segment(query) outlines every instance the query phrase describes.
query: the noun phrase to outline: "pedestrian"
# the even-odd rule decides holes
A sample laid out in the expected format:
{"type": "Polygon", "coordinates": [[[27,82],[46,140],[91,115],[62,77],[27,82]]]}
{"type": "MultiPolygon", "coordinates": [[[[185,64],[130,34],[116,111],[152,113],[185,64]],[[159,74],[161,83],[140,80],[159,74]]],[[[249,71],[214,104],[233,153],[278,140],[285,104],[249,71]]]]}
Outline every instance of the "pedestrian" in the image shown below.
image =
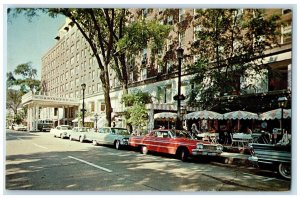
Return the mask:
{"type": "Polygon", "coordinates": [[[246,134],[252,134],[252,131],[247,125],[246,130],[246,134]]]}
{"type": "Polygon", "coordinates": [[[195,123],[193,125],[192,123],[191,132],[193,136],[197,136],[198,132],[199,134],[199,129],[198,131],[197,127],[195,123]]]}

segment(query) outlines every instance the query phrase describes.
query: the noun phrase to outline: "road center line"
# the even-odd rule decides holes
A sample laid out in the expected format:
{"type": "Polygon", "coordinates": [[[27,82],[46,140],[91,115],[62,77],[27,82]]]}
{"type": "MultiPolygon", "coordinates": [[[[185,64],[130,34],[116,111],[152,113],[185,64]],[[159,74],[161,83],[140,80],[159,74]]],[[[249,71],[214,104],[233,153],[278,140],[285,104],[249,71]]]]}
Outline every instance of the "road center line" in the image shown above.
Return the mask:
{"type": "Polygon", "coordinates": [[[48,148],[34,143],[32,143],[36,146],[44,149],[48,149],[48,148]]]}
{"type": "Polygon", "coordinates": [[[68,157],[76,160],[84,163],[97,168],[103,170],[107,172],[111,172],[113,171],[108,169],[94,164],[81,159],[76,158],[72,156],[68,156],[68,157]]]}

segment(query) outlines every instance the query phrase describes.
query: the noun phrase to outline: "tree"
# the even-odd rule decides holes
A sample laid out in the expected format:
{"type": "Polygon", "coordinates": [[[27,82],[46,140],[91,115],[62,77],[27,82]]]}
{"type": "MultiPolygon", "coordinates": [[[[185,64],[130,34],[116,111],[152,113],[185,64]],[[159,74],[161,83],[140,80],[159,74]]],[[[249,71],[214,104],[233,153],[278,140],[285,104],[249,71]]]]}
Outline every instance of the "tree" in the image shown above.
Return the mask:
{"type": "Polygon", "coordinates": [[[22,95],[25,94],[19,90],[11,89],[7,89],[6,92],[6,108],[12,110],[14,114],[14,121],[15,119],[15,118],[18,114],[18,109],[20,108],[22,95]]]}
{"type": "Polygon", "coordinates": [[[97,61],[100,72],[100,78],[104,94],[104,98],[106,109],[106,119],[110,127],[111,123],[111,116],[112,110],[110,98],[110,92],[109,69],[110,67],[115,70],[118,78],[124,89],[124,93],[128,93],[128,66],[127,68],[128,55],[132,53],[135,54],[141,49],[147,47],[148,43],[152,43],[152,46],[157,47],[161,46],[168,34],[169,28],[154,22],[145,22],[144,20],[142,26],[137,23],[130,25],[129,20],[133,16],[129,9],[106,9],[102,8],[86,9],[59,8],[41,9],[30,9],[18,8],[13,10],[8,10],[8,12],[15,14],[25,13],[26,16],[30,18],[37,15],[39,11],[47,12],[50,16],[54,17],[61,14],[69,18],[76,26],[88,43],[97,61]],[[140,42],[141,38],[144,42],[140,42]]]}
{"type": "MultiPolygon", "coordinates": [[[[15,85],[19,85],[20,86],[22,91],[25,92],[29,91],[27,89],[27,86],[31,92],[34,93],[38,93],[40,90],[40,80],[35,79],[37,75],[37,70],[33,68],[30,62],[29,62],[27,63],[26,63],[18,65],[14,72],[15,75],[21,75],[21,78],[15,79],[15,85]]],[[[8,77],[11,79],[12,79],[12,77],[8,77]]]]}
{"type": "Polygon", "coordinates": [[[137,92],[134,92],[130,94],[126,94],[122,96],[122,98],[121,102],[125,104],[128,107],[125,113],[126,118],[129,125],[136,126],[138,131],[140,131],[147,125],[148,119],[147,109],[145,108],[145,104],[152,103],[152,97],[149,93],[138,90],[137,92]]]}
{"type": "Polygon", "coordinates": [[[194,76],[192,83],[194,86],[189,96],[189,104],[208,109],[214,108],[219,97],[225,94],[237,94],[244,91],[240,89],[240,78],[245,77],[250,77],[255,78],[255,75],[268,69],[268,65],[262,59],[265,55],[265,51],[272,48],[277,45],[278,27],[279,15],[273,15],[267,16],[262,9],[244,9],[242,13],[240,9],[199,9],[196,22],[194,27],[198,27],[197,40],[191,44],[191,55],[197,55],[198,60],[193,64],[189,68],[194,76]]]}
{"type": "Polygon", "coordinates": [[[18,65],[14,71],[15,72],[9,72],[7,73],[6,88],[6,108],[12,110],[14,114],[14,122],[18,123],[24,119],[26,115],[26,109],[24,109],[19,114],[19,110],[21,105],[21,100],[23,95],[28,92],[28,88],[33,94],[35,90],[37,93],[40,89],[40,81],[36,79],[35,79],[37,71],[37,70],[33,68],[29,62],[27,63],[18,65]],[[16,75],[20,75],[21,77],[20,78],[16,78],[15,74],[16,75]]]}

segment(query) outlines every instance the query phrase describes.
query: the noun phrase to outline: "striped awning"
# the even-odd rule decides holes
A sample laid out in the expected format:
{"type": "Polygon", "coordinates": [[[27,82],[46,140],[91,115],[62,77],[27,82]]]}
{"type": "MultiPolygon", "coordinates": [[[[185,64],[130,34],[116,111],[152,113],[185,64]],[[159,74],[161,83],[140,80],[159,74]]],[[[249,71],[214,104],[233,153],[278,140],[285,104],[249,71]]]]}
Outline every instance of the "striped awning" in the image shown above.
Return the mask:
{"type": "MultiPolygon", "coordinates": [[[[177,111],[177,105],[175,104],[170,104],[164,103],[166,104],[146,104],[146,109],[160,110],[165,111],[177,111]]],[[[186,110],[189,112],[194,111],[199,111],[200,109],[201,108],[186,106],[186,110]]]]}

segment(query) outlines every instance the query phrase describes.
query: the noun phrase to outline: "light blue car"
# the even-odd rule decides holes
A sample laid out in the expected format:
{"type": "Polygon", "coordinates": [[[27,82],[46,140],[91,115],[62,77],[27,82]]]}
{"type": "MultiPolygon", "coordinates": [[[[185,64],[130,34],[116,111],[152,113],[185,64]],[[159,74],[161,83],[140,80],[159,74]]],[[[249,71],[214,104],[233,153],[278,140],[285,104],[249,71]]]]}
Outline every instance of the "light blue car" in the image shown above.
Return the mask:
{"type": "Polygon", "coordinates": [[[92,133],[86,135],[86,139],[92,141],[93,145],[99,145],[97,144],[106,145],[110,145],[114,146],[117,150],[121,149],[123,147],[128,145],[130,134],[127,129],[123,128],[103,127],[104,128],[99,128],[98,132],[92,133]]]}

